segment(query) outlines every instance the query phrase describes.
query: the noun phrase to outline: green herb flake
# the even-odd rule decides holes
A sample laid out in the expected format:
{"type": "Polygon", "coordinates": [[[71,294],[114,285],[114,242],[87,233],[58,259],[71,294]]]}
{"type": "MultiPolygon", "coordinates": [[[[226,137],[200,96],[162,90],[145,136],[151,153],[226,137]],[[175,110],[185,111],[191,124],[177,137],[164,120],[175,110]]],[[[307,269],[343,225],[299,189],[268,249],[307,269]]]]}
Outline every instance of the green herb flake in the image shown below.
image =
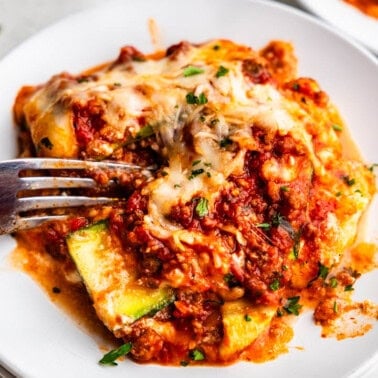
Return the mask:
{"type": "Polygon", "coordinates": [[[139,130],[136,135],[136,139],[142,139],[147,138],[153,135],[154,135],[154,131],[151,125],[146,125],[139,130]]]}
{"type": "Polygon", "coordinates": [[[89,82],[89,79],[86,77],[80,77],[75,80],[79,83],[85,83],[89,82]]]}
{"type": "Polygon", "coordinates": [[[166,176],[169,174],[165,171],[162,171],[161,174],[164,178],[166,176]]]}
{"type": "Polygon", "coordinates": [[[275,278],[277,279],[274,279],[272,283],[269,286],[272,291],[277,291],[280,287],[280,283],[279,279],[275,278]]]}
{"type": "Polygon", "coordinates": [[[357,181],[353,178],[351,178],[347,175],[348,176],[344,176],[343,179],[345,183],[349,186],[353,186],[356,182],[357,181]]]}
{"type": "Polygon", "coordinates": [[[255,225],[257,226],[255,227],[261,228],[266,230],[270,229],[271,225],[268,223],[260,223],[255,225]]]}
{"type": "Polygon", "coordinates": [[[208,200],[205,198],[201,197],[198,202],[195,208],[195,211],[199,217],[203,217],[207,215],[208,215],[209,210],[208,209],[208,200]]]}
{"type": "Polygon", "coordinates": [[[369,171],[373,172],[376,167],[378,167],[378,163],[374,163],[368,168],[369,170],[369,171]]]}
{"type": "Polygon", "coordinates": [[[249,322],[252,321],[252,317],[248,314],[245,314],[244,317],[245,321],[249,322]]]}
{"type": "Polygon", "coordinates": [[[196,169],[191,171],[191,175],[189,176],[189,180],[191,180],[197,176],[205,172],[206,171],[202,168],[198,168],[200,169],[196,169]]]}
{"type": "Polygon", "coordinates": [[[289,190],[290,189],[286,186],[281,186],[280,189],[282,192],[288,192],[289,190]]]}
{"type": "Polygon", "coordinates": [[[232,144],[233,143],[231,139],[229,138],[223,138],[220,142],[220,144],[219,142],[221,148],[224,148],[232,144]]]}
{"type": "Polygon", "coordinates": [[[129,342],[122,345],[118,348],[111,351],[104,355],[100,361],[99,359],[99,363],[103,365],[118,365],[115,361],[116,359],[129,353],[133,345],[129,342]]]}
{"type": "Polygon", "coordinates": [[[123,85],[119,82],[115,82],[114,84],[113,82],[113,86],[117,87],[121,87],[123,85]]]}
{"type": "Polygon", "coordinates": [[[334,313],[338,313],[338,305],[337,301],[334,301],[333,305],[333,309],[334,313]]]}
{"type": "Polygon", "coordinates": [[[285,306],[284,305],[284,309],[287,313],[292,314],[297,316],[299,315],[299,311],[302,307],[301,303],[300,305],[299,302],[300,298],[299,296],[295,296],[287,299],[287,302],[285,306]]]}
{"type": "Polygon", "coordinates": [[[341,126],[337,124],[333,124],[332,126],[333,130],[337,131],[341,131],[343,130],[342,126],[341,126]]]}
{"type": "Polygon", "coordinates": [[[193,92],[189,92],[186,96],[186,102],[189,104],[196,104],[198,100],[197,96],[195,96],[193,92]]]}
{"type": "Polygon", "coordinates": [[[174,184],[174,188],[176,189],[177,188],[181,188],[181,185],[179,184],[174,184]]]}
{"type": "Polygon", "coordinates": [[[283,223],[285,219],[284,216],[281,216],[280,213],[276,213],[272,218],[272,225],[278,227],[278,226],[282,226],[283,223]]]}
{"type": "Polygon", "coordinates": [[[354,290],[353,285],[346,285],[344,289],[344,291],[353,291],[354,290]]]}
{"type": "Polygon", "coordinates": [[[329,281],[329,286],[332,288],[336,288],[338,286],[338,282],[336,278],[334,277],[332,277],[329,281]]]}
{"type": "Polygon", "coordinates": [[[192,166],[195,166],[201,163],[201,160],[200,159],[198,160],[193,161],[192,166]]]}
{"type": "Polygon", "coordinates": [[[189,104],[196,105],[203,105],[207,103],[209,101],[204,93],[202,93],[197,97],[193,92],[189,92],[186,96],[186,102],[189,104]]]}
{"type": "Polygon", "coordinates": [[[203,105],[207,103],[208,101],[208,100],[205,95],[206,94],[202,93],[198,96],[198,102],[197,102],[199,105],[203,105]]]}
{"type": "Polygon", "coordinates": [[[227,74],[229,71],[230,70],[225,67],[221,65],[216,73],[215,77],[219,78],[223,76],[227,75],[227,74]]]}
{"type": "Polygon", "coordinates": [[[190,351],[190,356],[193,361],[201,361],[205,359],[205,356],[203,352],[198,349],[192,349],[194,350],[190,351]]]}
{"type": "Polygon", "coordinates": [[[292,89],[296,91],[298,91],[300,89],[300,85],[297,83],[293,83],[292,85],[292,89]]]}
{"type": "Polygon", "coordinates": [[[325,280],[329,272],[329,268],[324,265],[323,266],[320,262],[319,264],[318,277],[323,278],[321,279],[325,280]]]}
{"type": "Polygon", "coordinates": [[[225,282],[226,282],[228,287],[231,288],[238,286],[238,282],[234,275],[231,273],[226,273],[223,278],[225,282]]]}
{"type": "Polygon", "coordinates": [[[185,68],[183,72],[184,77],[188,77],[204,73],[205,72],[202,68],[194,66],[189,66],[185,68]]]}
{"type": "Polygon", "coordinates": [[[282,269],[283,271],[287,271],[288,270],[288,266],[286,265],[282,265],[282,269]]]}
{"type": "Polygon", "coordinates": [[[50,150],[54,147],[54,146],[48,137],[45,137],[41,139],[40,142],[41,145],[50,150]]]}
{"type": "Polygon", "coordinates": [[[281,310],[283,309],[278,308],[276,313],[277,317],[282,317],[284,314],[285,313],[281,310]]]}
{"type": "Polygon", "coordinates": [[[335,195],[336,197],[340,197],[342,194],[341,190],[340,192],[339,190],[335,195]]]}

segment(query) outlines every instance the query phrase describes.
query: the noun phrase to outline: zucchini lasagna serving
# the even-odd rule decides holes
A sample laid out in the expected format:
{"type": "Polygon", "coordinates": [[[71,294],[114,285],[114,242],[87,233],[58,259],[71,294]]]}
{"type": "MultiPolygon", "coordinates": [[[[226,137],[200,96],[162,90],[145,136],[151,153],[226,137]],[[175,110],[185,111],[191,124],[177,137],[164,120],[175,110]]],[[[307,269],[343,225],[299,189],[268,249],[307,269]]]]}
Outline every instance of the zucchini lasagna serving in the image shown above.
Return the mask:
{"type": "MultiPolygon", "coordinates": [[[[77,289],[89,299],[98,318],[118,340],[121,345],[105,355],[101,362],[113,364],[118,357],[126,354],[137,362],[154,362],[171,365],[226,364],[239,360],[266,361],[286,351],[293,334],[290,322],[307,308],[312,309],[315,323],[322,326],[323,334],[340,338],[365,333],[373,325],[365,321],[352,331],[336,324],[351,312],[373,319],[377,317],[377,308],[371,302],[354,303],[351,298],[354,283],[362,271],[353,256],[362,254],[373,265],[374,245],[353,246],[357,233],[359,220],[375,192],[374,175],[359,159],[349,155],[342,143],[345,133],[343,123],[335,107],[315,80],[297,76],[295,54],[289,42],[273,41],[259,51],[227,40],[214,40],[200,45],[182,41],[163,52],[146,55],[131,46],[123,47],[117,59],[77,75],[61,72],[43,85],[22,87],[16,99],[14,109],[22,156],[50,157],[123,162],[151,169],[148,173],[114,168],[63,173],[91,177],[98,183],[98,188],[75,190],[88,196],[104,195],[120,199],[110,206],[70,209],[68,220],[47,223],[37,228],[16,233],[20,245],[27,246],[32,275],[50,272],[53,296],[65,295],[69,287],[77,289]]],[[[67,214],[67,210],[53,209],[54,214],[67,214]]]]}

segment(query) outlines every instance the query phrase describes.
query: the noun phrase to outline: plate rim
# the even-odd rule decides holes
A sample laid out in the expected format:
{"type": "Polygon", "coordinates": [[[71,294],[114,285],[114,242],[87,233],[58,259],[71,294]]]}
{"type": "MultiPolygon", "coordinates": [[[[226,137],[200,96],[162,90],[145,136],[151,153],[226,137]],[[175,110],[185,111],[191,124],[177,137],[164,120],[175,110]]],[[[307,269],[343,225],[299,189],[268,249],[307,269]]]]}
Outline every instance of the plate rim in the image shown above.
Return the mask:
{"type": "MultiPolygon", "coordinates": [[[[254,3],[258,3],[265,6],[265,5],[269,4],[275,8],[282,8],[287,12],[290,8],[290,13],[298,13],[302,18],[304,17],[319,25],[323,28],[325,28],[335,34],[342,39],[349,45],[351,45],[355,48],[367,58],[371,60],[375,63],[377,63],[376,58],[367,50],[357,43],[347,39],[337,30],[328,24],[300,10],[292,8],[288,5],[272,2],[274,1],[254,0],[238,0],[241,1],[254,3]]],[[[6,59],[12,60],[13,54],[17,54],[19,50],[23,49],[25,44],[33,43],[33,40],[40,38],[40,35],[45,33],[61,24],[65,24],[69,18],[77,17],[90,11],[111,5],[113,3],[120,3],[120,0],[113,0],[105,4],[97,4],[83,10],[76,12],[61,19],[42,29],[18,45],[14,48],[0,60],[0,70],[6,59]]],[[[4,366],[8,366],[5,362],[4,366]]]]}

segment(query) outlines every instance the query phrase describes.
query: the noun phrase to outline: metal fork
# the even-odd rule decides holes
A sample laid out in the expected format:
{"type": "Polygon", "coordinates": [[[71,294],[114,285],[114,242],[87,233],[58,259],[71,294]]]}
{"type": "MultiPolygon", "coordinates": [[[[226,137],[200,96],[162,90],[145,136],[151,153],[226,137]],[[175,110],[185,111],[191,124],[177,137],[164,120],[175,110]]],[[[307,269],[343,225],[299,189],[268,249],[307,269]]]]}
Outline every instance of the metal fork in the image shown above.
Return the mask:
{"type": "Polygon", "coordinates": [[[151,176],[151,171],[154,167],[143,168],[135,165],[116,162],[101,162],[66,159],[44,158],[25,158],[0,162],[0,234],[8,234],[18,230],[36,227],[47,221],[62,220],[67,219],[69,215],[22,216],[21,213],[33,210],[69,207],[91,206],[111,203],[120,199],[105,197],[96,197],[65,195],[27,196],[19,198],[18,193],[24,190],[49,189],[58,188],[62,189],[85,188],[94,188],[99,185],[92,178],[72,177],[52,177],[48,176],[20,177],[20,172],[26,170],[72,170],[95,169],[117,169],[129,171],[137,171],[147,177],[151,176]]]}

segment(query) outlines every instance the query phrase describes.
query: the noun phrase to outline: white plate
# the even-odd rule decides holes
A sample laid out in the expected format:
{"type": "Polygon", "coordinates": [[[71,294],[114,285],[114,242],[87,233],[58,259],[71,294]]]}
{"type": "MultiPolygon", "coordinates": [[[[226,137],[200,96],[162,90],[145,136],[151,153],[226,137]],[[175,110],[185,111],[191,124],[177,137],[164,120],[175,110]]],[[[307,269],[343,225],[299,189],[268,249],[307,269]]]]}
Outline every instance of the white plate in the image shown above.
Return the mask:
{"type": "MultiPolygon", "coordinates": [[[[75,72],[116,57],[120,46],[130,43],[147,52],[152,50],[147,29],[147,19],[152,16],[159,25],[164,44],[168,45],[184,39],[197,42],[219,37],[229,38],[259,48],[272,39],[285,39],[294,43],[300,63],[300,74],[317,78],[342,112],[368,161],[378,163],[377,130],[378,66],[373,57],[311,17],[293,9],[266,1],[226,0],[158,0],[122,1],[118,0],[70,17],[38,34],[17,48],[0,63],[0,133],[2,142],[0,159],[16,156],[16,138],[12,127],[11,108],[17,89],[25,83],[35,84],[47,80],[52,74],[65,70],[75,72]]],[[[290,352],[271,362],[263,364],[242,363],[222,368],[204,367],[168,368],[148,365],[141,366],[128,361],[115,368],[98,367],[97,361],[102,354],[93,338],[77,327],[73,321],[52,304],[38,286],[28,277],[10,266],[6,258],[14,245],[10,237],[1,237],[0,245],[0,361],[19,376],[42,377],[153,377],[182,378],[198,374],[205,378],[216,377],[330,377],[358,376],[371,368],[377,358],[378,327],[363,337],[340,342],[320,338],[320,329],[313,325],[310,312],[298,318],[295,338],[290,344],[290,352]]],[[[378,274],[370,274],[360,281],[355,294],[377,301],[378,274]]]]}
{"type": "Polygon", "coordinates": [[[376,54],[378,54],[378,20],[366,15],[355,7],[341,0],[297,0],[301,5],[320,17],[336,26],[341,30],[362,43],[376,54]]]}

